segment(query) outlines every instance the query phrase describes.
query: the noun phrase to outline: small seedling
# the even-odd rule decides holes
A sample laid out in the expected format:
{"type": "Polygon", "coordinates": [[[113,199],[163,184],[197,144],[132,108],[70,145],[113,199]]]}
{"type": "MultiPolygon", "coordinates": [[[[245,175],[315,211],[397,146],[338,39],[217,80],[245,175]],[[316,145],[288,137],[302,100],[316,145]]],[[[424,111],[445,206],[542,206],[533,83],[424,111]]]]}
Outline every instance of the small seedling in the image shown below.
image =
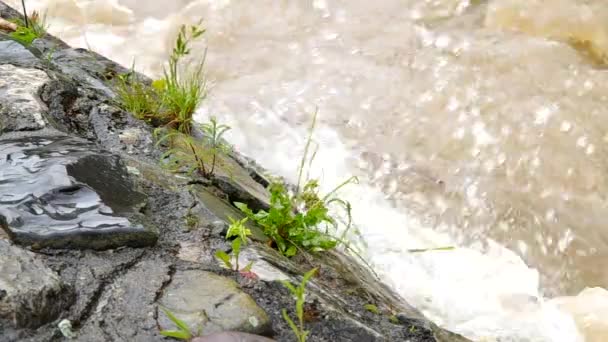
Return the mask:
{"type": "Polygon", "coordinates": [[[239,257],[241,249],[241,245],[246,245],[248,241],[248,237],[252,234],[249,228],[245,227],[245,223],[249,218],[245,218],[241,220],[235,220],[229,216],[231,222],[226,235],[226,239],[235,238],[232,242],[232,254],[235,260],[234,267],[231,261],[232,257],[223,251],[219,250],[215,253],[216,258],[224,263],[229,269],[233,269],[235,271],[250,272],[253,262],[250,262],[242,271],[239,267],[239,257]]]}
{"type": "Polygon", "coordinates": [[[161,335],[174,338],[180,340],[184,340],[188,341],[192,339],[193,335],[190,329],[186,323],[178,318],[171,312],[165,308],[161,308],[165,314],[175,325],[179,329],[175,330],[161,330],[160,333],[161,335]]]}
{"type": "Polygon", "coordinates": [[[161,160],[166,161],[165,165],[174,172],[183,171],[189,174],[195,173],[206,178],[210,178],[214,175],[216,167],[220,161],[219,156],[229,153],[230,148],[222,139],[223,134],[231,128],[229,126],[218,124],[216,118],[212,117],[209,122],[201,125],[201,129],[204,134],[203,139],[197,139],[189,135],[184,134],[174,130],[167,133],[158,140],[157,145],[169,140],[171,148],[161,156],[161,160]]]}
{"type": "Polygon", "coordinates": [[[138,119],[151,123],[161,110],[160,93],[158,89],[149,86],[134,79],[135,71],[132,65],[130,72],[118,75],[116,89],[118,102],[120,106],[132,114],[138,119]]]}
{"type": "Polygon", "coordinates": [[[229,126],[222,124],[218,124],[216,117],[212,116],[208,123],[201,124],[201,128],[204,134],[204,139],[207,145],[210,150],[212,155],[211,168],[209,172],[212,176],[214,173],[218,154],[228,154],[230,151],[230,147],[223,141],[223,136],[230,128],[229,126]]]}
{"type": "Polygon", "coordinates": [[[286,309],[282,309],[282,315],[296,336],[298,342],[305,342],[310,332],[304,329],[304,309],[306,286],[311,277],[315,274],[318,268],[313,268],[304,275],[302,280],[298,287],[293,286],[289,281],[282,281],[285,287],[287,287],[291,293],[296,299],[296,316],[297,316],[299,325],[296,325],[292,319],[289,316],[286,309]]]}
{"type": "Polygon", "coordinates": [[[189,211],[185,216],[184,219],[186,226],[189,231],[195,230],[198,227],[200,220],[198,216],[189,211]]]}

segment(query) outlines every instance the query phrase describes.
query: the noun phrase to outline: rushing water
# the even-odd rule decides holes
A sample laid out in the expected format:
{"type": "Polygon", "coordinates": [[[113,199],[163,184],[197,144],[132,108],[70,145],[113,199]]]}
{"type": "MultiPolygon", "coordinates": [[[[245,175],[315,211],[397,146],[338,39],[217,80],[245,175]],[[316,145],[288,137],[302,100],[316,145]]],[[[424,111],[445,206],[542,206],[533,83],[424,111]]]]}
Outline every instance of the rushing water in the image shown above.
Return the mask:
{"type": "Polygon", "coordinates": [[[387,0],[365,1],[341,0],[170,1],[150,0],[44,0],[27,2],[31,9],[48,9],[52,32],[73,45],[87,47],[130,66],[134,59],[138,69],[157,77],[180,24],[205,19],[206,41],[194,50],[198,58],[208,46],[207,69],[211,84],[209,97],[197,115],[202,121],[212,114],[233,127],[228,140],[275,173],[294,178],[313,110],[318,105],[320,125],[314,134],[320,148],[314,166],[327,188],[354,174],[360,177],[361,183],[342,192],[353,204],[354,218],[368,247],[365,255],[385,281],[439,324],[478,341],[608,341],[608,251],[608,80],[608,72],[601,67],[608,56],[608,8],[602,0],[387,0]],[[407,249],[447,246],[458,247],[450,251],[411,253],[407,249]]]}

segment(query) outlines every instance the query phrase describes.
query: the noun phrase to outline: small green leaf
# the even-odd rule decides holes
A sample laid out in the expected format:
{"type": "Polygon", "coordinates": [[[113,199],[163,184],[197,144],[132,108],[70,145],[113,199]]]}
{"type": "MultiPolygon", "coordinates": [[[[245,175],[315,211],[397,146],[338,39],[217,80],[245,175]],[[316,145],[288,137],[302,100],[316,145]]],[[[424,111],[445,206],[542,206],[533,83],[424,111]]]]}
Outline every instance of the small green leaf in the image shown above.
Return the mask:
{"type": "Polygon", "coordinates": [[[396,315],[392,315],[389,317],[389,321],[394,324],[399,324],[400,322],[396,315]]]}
{"type": "Polygon", "coordinates": [[[160,334],[167,337],[170,337],[182,340],[189,340],[191,337],[188,333],[180,330],[164,330],[160,331],[160,334]]]}
{"type": "Polygon", "coordinates": [[[240,253],[241,243],[242,243],[241,239],[237,237],[237,238],[233,240],[232,245],[233,254],[237,255],[240,253]]]}
{"type": "Polygon", "coordinates": [[[296,255],[297,253],[297,248],[293,245],[292,245],[285,251],[284,255],[288,257],[291,257],[296,255]]]}
{"type": "Polygon", "coordinates": [[[157,90],[160,91],[166,89],[166,85],[167,83],[165,79],[157,79],[152,82],[152,87],[157,90]]]}
{"type": "Polygon", "coordinates": [[[292,294],[295,295],[298,293],[298,290],[289,282],[285,280],[281,280],[282,284],[289,289],[292,294]]]}
{"type": "Polygon", "coordinates": [[[247,237],[251,235],[251,230],[244,225],[248,219],[247,217],[241,220],[235,220],[231,217],[228,218],[231,222],[226,235],[227,239],[235,236],[239,237],[242,243],[246,245],[247,237]]]}
{"type": "Polygon", "coordinates": [[[168,310],[164,308],[161,308],[167,317],[186,335],[183,336],[187,336],[188,340],[191,336],[191,334],[189,326],[183,321],[178,318],[172,313],[168,310]]]}
{"type": "Polygon", "coordinates": [[[282,315],[283,317],[290,327],[298,337],[300,336],[298,327],[295,324],[288,315],[286,309],[282,309],[282,315]]]}
{"type": "Polygon", "coordinates": [[[230,260],[231,259],[229,255],[223,251],[221,250],[217,250],[215,254],[215,257],[224,263],[227,268],[231,269],[233,268],[232,264],[230,260]]]}
{"type": "Polygon", "coordinates": [[[234,202],[234,205],[240,210],[244,213],[249,216],[253,216],[254,214],[252,210],[248,208],[247,204],[239,202],[234,202]]]}
{"type": "Polygon", "coordinates": [[[254,261],[251,261],[245,266],[246,267],[241,270],[244,272],[251,272],[252,267],[254,263],[254,261]]]}
{"type": "Polygon", "coordinates": [[[367,304],[363,307],[368,311],[375,314],[379,314],[379,311],[376,305],[372,304],[367,304]]]}
{"type": "Polygon", "coordinates": [[[305,287],[306,283],[308,283],[308,282],[317,271],[317,268],[314,268],[310,270],[303,276],[302,285],[302,287],[305,287]]]}

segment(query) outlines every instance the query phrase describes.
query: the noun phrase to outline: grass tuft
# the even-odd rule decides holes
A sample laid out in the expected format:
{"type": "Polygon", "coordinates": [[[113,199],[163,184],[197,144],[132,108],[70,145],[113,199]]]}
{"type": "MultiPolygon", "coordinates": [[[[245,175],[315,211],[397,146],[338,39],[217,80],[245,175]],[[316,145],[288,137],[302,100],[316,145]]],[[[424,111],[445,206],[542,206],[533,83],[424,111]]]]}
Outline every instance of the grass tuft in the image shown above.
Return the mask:
{"type": "Polygon", "coordinates": [[[25,21],[20,19],[15,19],[11,21],[17,25],[17,29],[9,34],[9,36],[21,44],[25,46],[31,45],[34,40],[40,38],[45,37],[48,27],[46,19],[46,15],[41,15],[35,10],[29,17],[25,16],[25,21]]]}
{"type": "Polygon", "coordinates": [[[162,78],[147,85],[134,78],[134,66],[128,74],[120,76],[117,85],[117,99],[120,105],[139,119],[145,120],[155,126],[160,126],[186,134],[190,134],[193,127],[193,115],[200,104],[206,96],[206,78],[204,74],[204,70],[206,51],[201,61],[193,65],[185,60],[191,51],[191,44],[205,33],[205,29],[201,28],[201,21],[197,24],[188,26],[182,24],[168,63],[168,67],[164,68],[162,78]]]}

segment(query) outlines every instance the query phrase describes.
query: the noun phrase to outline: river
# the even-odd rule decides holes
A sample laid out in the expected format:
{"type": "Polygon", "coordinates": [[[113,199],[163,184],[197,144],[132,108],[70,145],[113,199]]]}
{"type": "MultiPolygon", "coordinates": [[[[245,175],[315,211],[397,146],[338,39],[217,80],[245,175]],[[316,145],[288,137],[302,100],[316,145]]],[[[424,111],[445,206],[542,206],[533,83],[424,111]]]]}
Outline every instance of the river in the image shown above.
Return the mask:
{"type": "MultiPolygon", "coordinates": [[[[392,0],[361,1],[345,0],[232,0],[41,0],[27,1],[28,9],[48,10],[49,31],[75,46],[88,48],[154,76],[159,76],[180,25],[204,19],[206,39],[192,51],[199,59],[207,46],[208,98],[196,115],[200,121],[214,115],[233,128],[226,137],[235,147],[275,173],[294,180],[314,109],[319,108],[319,125],[313,135],[319,147],[313,168],[326,190],[355,174],[362,182],[348,187],[340,194],[353,203],[353,217],[366,247],[364,255],[385,282],[437,323],[477,341],[608,341],[608,133],[608,8],[602,0],[392,0]],[[409,249],[455,246],[453,250],[412,253],[409,249]]],[[[20,0],[7,2],[20,9],[20,0]]]]}

